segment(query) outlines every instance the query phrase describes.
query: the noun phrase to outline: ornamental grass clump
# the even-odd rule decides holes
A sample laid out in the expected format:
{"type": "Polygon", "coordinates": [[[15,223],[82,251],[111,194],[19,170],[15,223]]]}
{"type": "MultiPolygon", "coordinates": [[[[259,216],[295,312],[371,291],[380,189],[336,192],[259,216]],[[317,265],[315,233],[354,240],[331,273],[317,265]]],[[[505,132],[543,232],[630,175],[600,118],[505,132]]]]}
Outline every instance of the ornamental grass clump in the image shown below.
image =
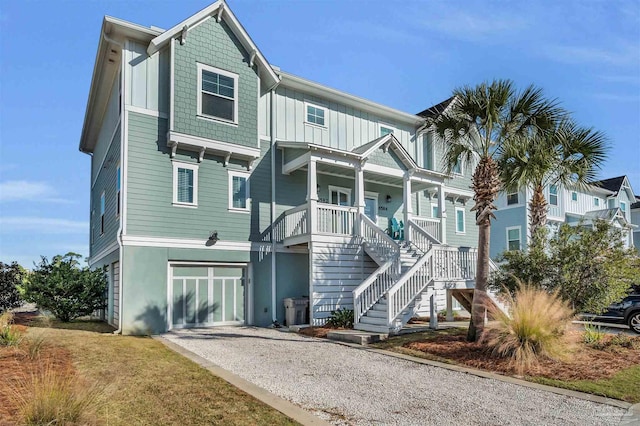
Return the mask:
{"type": "Polygon", "coordinates": [[[540,358],[562,359],[569,353],[569,347],[565,341],[564,336],[574,314],[568,303],[560,298],[557,293],[549,293],[533,286],[520,283],[514,297],[508,296],[510,308],[510,316],[496,308],[491,310],[496,321],[489,325],[483,339],[494,356],[511,358],[511,364],[518,374],[522,374],[532,367],[538,364],[540,358]]]}
{"type": "Polygon", "coordinates": [[[22,340],[23,335],[13,323],[14,318],[14,314],[12,312],[8,311],[0,315],[0,346],[18,346],[22,340]]]}

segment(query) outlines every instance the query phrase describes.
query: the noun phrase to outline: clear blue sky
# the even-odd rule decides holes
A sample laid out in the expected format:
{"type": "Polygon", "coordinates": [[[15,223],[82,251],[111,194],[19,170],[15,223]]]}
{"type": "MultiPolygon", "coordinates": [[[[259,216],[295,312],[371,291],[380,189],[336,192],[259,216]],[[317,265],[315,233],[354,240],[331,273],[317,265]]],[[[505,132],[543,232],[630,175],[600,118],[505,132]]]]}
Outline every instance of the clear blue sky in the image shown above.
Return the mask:
{"type": "MultiPolygon", "coordinates": [[[[441,1],[266,1],[228,0],[231,8],[270,62],[289,72],[409,112],[417,112],[448,97],[454,87],[495,78],[512,78],[520,87],[533,82],[561,101],[581,123],[606,132],[611,142],[610,158],[601,173],[602,178],[628,174],[636,193],[640,193],[640,1],[447,2],[441,1]]],[[[89,170],[90,158],[77,150],[103,14],[142,24],[169,28],[212,2],[207,0],[57,1],[0,1],[0,261],[16,260],[28,267],[42,255],[50,256],[72,250],[88,256],[89,170]]]]}

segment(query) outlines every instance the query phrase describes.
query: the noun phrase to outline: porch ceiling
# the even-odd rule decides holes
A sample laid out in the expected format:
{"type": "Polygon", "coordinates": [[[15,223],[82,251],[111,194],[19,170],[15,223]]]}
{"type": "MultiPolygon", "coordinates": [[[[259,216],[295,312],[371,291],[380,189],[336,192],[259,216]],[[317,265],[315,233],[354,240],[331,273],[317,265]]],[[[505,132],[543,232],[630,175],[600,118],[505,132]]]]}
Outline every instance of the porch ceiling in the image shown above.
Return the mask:
{"type": "MultiPolygon", "coordinates": [[[[399,176],[390,176],[390,175],[364,170],[364,181],[401,188],[403,187],[403,178],[399,176]]],[[[316,168],[318,173],[341,177],[355,181],[355,170],[321,162],[318,162],[316,168]]],[[[412,192],[416,192],[432,188],[436,187],[431,184],[412,180],[412,192]]],[[[305,171],[308,168],[304,167],[305,171]]]]}

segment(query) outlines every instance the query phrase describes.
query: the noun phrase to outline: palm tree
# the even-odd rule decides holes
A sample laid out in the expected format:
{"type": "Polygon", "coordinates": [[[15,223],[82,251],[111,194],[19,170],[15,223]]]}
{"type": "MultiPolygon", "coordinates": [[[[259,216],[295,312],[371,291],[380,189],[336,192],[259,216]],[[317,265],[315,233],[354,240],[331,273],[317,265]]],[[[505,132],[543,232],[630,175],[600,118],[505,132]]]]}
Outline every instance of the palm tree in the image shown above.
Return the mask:
{"type": "Polygon", "coordinates": [[[532,138],[515,137],[505,145],[501,155],[500,166],[504,188],[513,191],[524,188],[532,189],[533,194],[529,204],[530,215],[529,219],[531,234],[535,239],[539,229],[545,226],[547,217],[547,201],[544,195],[544,188],[549,185],[561,185],[567,188],[582,189],[596,177],[596,173],[606,159],[607,144],[605,135],[592,129],[581,127],[566,117],[549,130],[535,134],[532,138]]]}
{"type": "Polygon", "coordinates": [[[435,131],[443,143],[445,160],[447,172],[451,173],[459,160],[467,164],[478,161],[472,177],[472,186],[475,204],[472,210],[476,211],[476,223],[479,227],[477,272],[470,324],[467,338],[470,342],[478,340],[484,328],[484,316],[487,303],[486,291],[489,272],[489,249],[491,218],[496,218],[492,212],[496,208],[493,203],[501,187],[501,181],[498,160],[506,143],[516,137],[531,137],[540,131],[551,128],[563,113],[555,101],[546,99],[541,89],[530,86],[520,92],[516,91],[513,82],[509,80],[496,80],[490,83],[482,83],[475,87],[467,86],[453,90],[454,100],[442,114],[432,119],[435,131]]]}

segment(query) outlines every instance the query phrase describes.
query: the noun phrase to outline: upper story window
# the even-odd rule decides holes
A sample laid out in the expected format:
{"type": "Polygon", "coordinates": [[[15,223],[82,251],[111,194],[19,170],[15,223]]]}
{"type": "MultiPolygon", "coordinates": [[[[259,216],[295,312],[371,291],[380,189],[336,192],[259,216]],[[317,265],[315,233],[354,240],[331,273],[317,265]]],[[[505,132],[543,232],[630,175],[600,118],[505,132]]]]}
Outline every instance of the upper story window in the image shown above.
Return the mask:
{"type": "Polygon", "coordinates": [[[325,126],[325,120],[326,112],[325,108],[320,107],[316,105],[306,103],[306,122],[311,124],[315,124],[321,126],[325,126]]]}
{"type": "Polygon", "coordinates": [[[106,205],[105,197],[105,193],[104,190],[101,194],[100,199],[100,222],[101,220],[100,229],[100,235],[104,234],[105,230],[105,219],[104,221],[106,205]]]}
{"type": "Polygon", "coordinates": [[[600,199],[596,197],[593,198],[594,206],[596,206],[596,207],[600,205],[600,199]]]}
{"type": "Polygon", "coordinates": [[[380,137],[384,136],[388,134],[392,134],[397,131],[396,130],[396,129],[390,126],[381,124],[379,127],[380,131],[380,137]]]}
{"type": "Polygon", "coordinates": [[[521,250],[521,239],[520,226],[507,228],[507,244],[508,250],[521,250]]]}
{"type": "Polygon", "coordinates": [[[459,175],[463,174],[462,162],[460,158],[458,158],[456,164],[453,166],[452,171],[455,174],[459,174],[459,175]]]}
{"type": "Polygon", "coordinates": [[[620,208],[623,213],[626,213],[626,202],[622,202],[622,201],[618,204],[620,204],[620,208]]]}
{"type": "Polygon", "coordinates": [[[198,165],[190,163],[174,161],[173,164],[173,204],[178,206],[189,207],[197,207],[198,193],[198,165]]]}
{"type": "Polygon", "coordinates": [[[610,198],[609,200],[608,198],[608,208],[614,208],[615,206],[615,200],[614,198],[610,198]]]}
{"type": "Polygon", "coordinates": [[[438,205],[432,204],[431,209],[432,218],[439,218],[439,210],[438,205]]]}
{"type": "Polygon", "coordinates": [[[227,71],[201,64],[197,64],[198,74],[198,115],[221,120],[237,124],[238,98],[238,75],[227,71]]]}
{"type": "Polygon", "coordinates": [[[549,204],[554,206],[558,206],[558,189],[557,185],[550,185],[549,188],[549,204]]]}
{"type": "Polygon", "coordinates": [[[518,191],[514,191],[516,192],[508,193],[507,196],[507,205],[514,205],[519,203],[519,195],[518,191]]]}
{"type": "Polygon", "coordinates": [[[121,167],[119,163],[116,169],[116,216],[120,216],[121,206],[121,167]]]}
{"type": "Polygon", "coordinates": [[[577,202],[578,198],[578,196],[577,192],[573,191],[572,190],[571,196],[571,200],[575,202],[577,202]]]}
{"type": "Polygon", "coordinates": [[[455,211],[456,215],[456,233],[465,233],[465,210],[462,208],[456,207],[455,211]]]}
{"type": "Polygon", "coordinates": [[[249,173],[234,171],[229,171],[229,209],[237,211],[249,211],[250,205],[249,176],[249,173]]]}

